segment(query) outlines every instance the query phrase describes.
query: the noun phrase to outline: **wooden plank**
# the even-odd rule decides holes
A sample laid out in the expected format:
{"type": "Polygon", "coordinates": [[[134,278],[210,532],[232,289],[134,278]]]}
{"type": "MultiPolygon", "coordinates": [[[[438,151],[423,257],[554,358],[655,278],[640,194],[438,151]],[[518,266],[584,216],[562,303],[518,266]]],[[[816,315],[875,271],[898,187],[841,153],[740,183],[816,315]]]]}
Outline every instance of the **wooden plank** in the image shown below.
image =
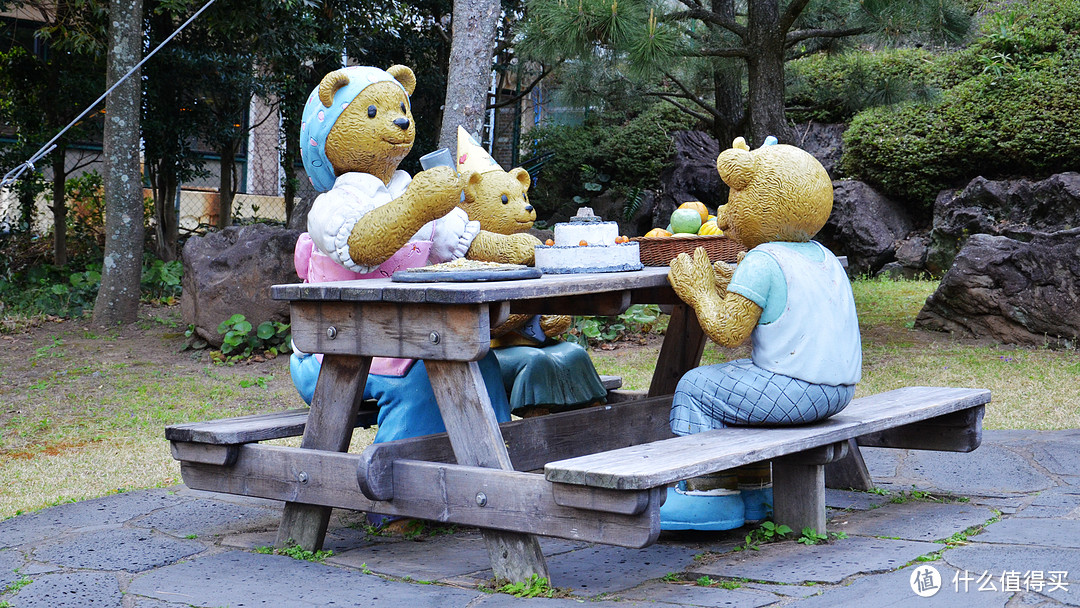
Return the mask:
{"type": "Polygon", "coordinates": [[[618,489],[643,489],[793,453],[985,404],[991,399],[989,391],[978,389],[922,387],[908,387],[854,400],[845,410],[830,418],[815,424],[792,427],[731,427],[550,463],[544,468],[549,481],[618,489]]]}
{"type": "Polygon", "coordinates": [[[874,485],[867,467],[855,439],[848,439],[848,452],[845,457],[825,465],[825,483],[827,488],[867,491],[873,489],[874,485]]]}
{"type": "Polygon", "coordinates": [[[888,429],[860,436],[857,440],[859,445],[870,447],[882,447],[910,449],[962,452],[970,452],[980,446],[982,437],[982,421],[984,414],[984,405],[970,409],[910,424],[903,427],[888,429]]]}
{"type": "Polygon", "coordinates": [[[648,506],[652,498],[649,491],[624,491],[565,484],[552,484],[552,495],[556,504],[563,506],[589,510],[632,515],[643,512],[648,506]]]}
{"type": "MultiPolygon", "coordinates": [[[[513,471],[513,467],[488,396],[478,364],[474,361],[465,363],[440,360],[424,360],[427,371],[458,464],[513,471]]],[[[526,581],[535,576],[550,579],[545,560],[536,537],[518,532],[488,529],[483,529],[482,533],[496,579],[517,582],[526,581]]],[[[401,486],[395,478],[394,497],[400,496],[412,490],[401,486]]]]}
{"type": "MultiPolygon", "coordinates": [[[[539,469],[549,462],[673,437],[668,424],[671,397],[665,396],[591,408],[514,421],[499,426],[515,470],[526,471],[539,469]],[[605,433],[596,433],[601,427],[605,433]]],[[[456,462],[447,434],[439,434],[371,445],[364,450],[358,475],[360,488],[366,496],[374,500],[388,500],[394,496],[394,461],[408,459],[451,463],[456,462]]]]}
{"type": "Polygon", "coordinates": [[[235,463],[238,453],[238,446],[232,445],[227,446],[171,441],[170,446],[171,455],[175,460],[195,462],[220,466],[230,466],[235,463]]]}
{"type": "Polygon", "coordinates": [[[474,283],[395,283],[388,279],[375,279],[321,283],[275,285],[270,288],[271,297],[280,300],[302,301],[399,302],[422,302],[446,304],[472,304],[577,295],[668,286],[668,267],[647,267],[640,271],[557,275],[549,274],[538,279],[474,283]]]}
{"type": "Polygon", "coordinates": [[[631,303],[631,292],[627,290],[609,292],[534,299],[514,300],[511,304],[511,313],[561,315],[590,315],[613,316],[618,315],[626,311],[631,303]]]}
{"type": "Polygon", "coordinates": [[[280,412],[237,417],[167,426],[165,430],[165,437],[172,441],[218,444],[239,444],[302,435],[308,414],[308,407],[280,412]]]}
{"type": "MultiPolygon", "coordinates": [[[[371,363],[371,358],[329,354],[324,357],[303,437],[301,447],[310,450],[325,450],[342,452],[348,449],[371,363]]],[[[324,506],[286,502],[276,541],[277,546],[286,546],[294,543],[309,551],[317,551],[322,547],[330,515],[330,508],[324,506]]]]}
{"type": "Polygon", "coordinates": [[[361,305],[339,302],[294,302],[291,307],[292,338],[299,350],[317,353],[469,361],[478,360],[486,354],[490,345],[490,322],[487,305],[446,306],[429,304],[371,303],[361,305]]]}
{"type": "Polygon", "coordinates": [[[705,344],[706,338],[698,323],[695,311],[686,304],[678,304],[673,308],[648,393],[650,397],[674,394],[678,382],[685,373],[699,365],[705,344]]]}
{"type": "Polygon", "coordinates": [[[184,483],[190,488],[370,512],[374,512],[463,525],[547,535],[577,541],[602,543],[637,548],[651,544],[659,534],[659,509],[665,490],[661,488],[646,492],[650,499],[648,506],[638,514],[630,515],[595,511],[559,505],[554,500],[551,484],[537,474],[405,460],[400,462],[395,472],[399,485],[410,490],[390,502],[370,501],[342,480],[353,479],[361,458],[355,454],[255,444],[239,446],[240,455],[235,466],[224,467],[188,462],[180,463],[184,483]],[[486,499],[484,507],[477,504],[477,493],[483,493],[486,499]]]}

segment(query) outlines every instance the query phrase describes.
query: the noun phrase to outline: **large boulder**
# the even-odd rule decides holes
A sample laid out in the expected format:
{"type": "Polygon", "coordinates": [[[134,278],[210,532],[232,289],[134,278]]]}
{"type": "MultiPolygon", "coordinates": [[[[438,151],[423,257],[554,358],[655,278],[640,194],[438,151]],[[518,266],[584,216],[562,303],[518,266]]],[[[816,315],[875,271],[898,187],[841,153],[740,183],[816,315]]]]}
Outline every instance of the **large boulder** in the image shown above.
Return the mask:
{"type": "Polygon", "coordinates": [[[837,254],[847,256],[849,273],[855,275],[876,272],[886,264],[895,260],[897,242],[905,238],[914,226],[912,219],[901,205],[882,195],[863,182],[853,180],[833,181],[834,191],[833,210],[825,226],[815,238],[837,254]]]}
{"type": "Polygon", "coordinates": [[[675,131],[673,135],[674,152],[670,164],[666,166],[659,176],[661,187],[652,213],[652,225],[662,227],[668,224],[671,213],[681,204],[688,201],[700,201],[710,208],[714,208],[727,202],[728,188],[720,178],[715,164],[720,152],[720,146],[716,139],[707,133],[699,131],[675,131]]]}
{"type": "Polygon", "coordinates": [[[1080,335],[1080,312],[1076,294],[1080,292],[1080,227],[1051,233],[1032,232],[1030,241],[978,233],[969,237],[935,292],[929,298],[914,323],[919,327],[953,332],[972,337],[988,337],[1008,343],[1061,346],[1075,346],[1080,335]]]}
{"type": "Polygon", "coordinates": [[[1049,232],[1080,226],[1080,173],[1069,172],[1055,175],[1040,181],[1024,179],[1008,180],[991,180],[981,177],[974,178],[963,190],[943,190],[935,200],[933,227],[930,236],[930,248],[927,258],[927,269],[936,275],[948,269],[968,237],[975,234],[985,234],[1006,236],[1020,240],[1029,240],[1038,232],[1049,232]]]}
{"type": "Polygon", "coordinates": [[[845,124],[809,123],[795,126],[795,131],[798,136],[797,146],[805,150],[817,159],[827,171],[832,179],[838,180],[844,177],[840,169],[840,161],[842,154],[842,135],[846,128],[845,124]]]}
{"type": "Polygon", "coordinates": [[[244,226],[232,226],[220,231],[189,238],[182,251],[183,270],[181,308],[183,323],[193,325],[197,335],[214,346],[220,346],[223,338],[217,331],[219,324],[237,313],[243,314],[254,327],[265,321],[289,322],[289,310],[286,302],[271,300],[268,288],[274,284],[299,282],[293,263],[293,251],[297,240],[302,231],[258,223],[244,226]]]}

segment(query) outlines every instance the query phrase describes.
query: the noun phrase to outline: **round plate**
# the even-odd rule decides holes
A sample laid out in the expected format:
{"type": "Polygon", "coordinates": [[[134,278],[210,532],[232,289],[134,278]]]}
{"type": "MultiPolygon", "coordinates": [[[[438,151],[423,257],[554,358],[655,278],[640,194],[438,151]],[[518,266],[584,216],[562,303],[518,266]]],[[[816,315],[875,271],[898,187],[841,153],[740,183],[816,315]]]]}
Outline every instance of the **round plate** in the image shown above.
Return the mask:
{"type": "Polygon", "coordinates": [[[431,271],[412,271],[408,270],[398,271],[393,274],[391,279],[395,282],[417,283],[436,282],[476,282],[514,280],[539,278],[543,274],[541,270],[534,267],[527,267],[504,270],[475,270],[431,271]]]}

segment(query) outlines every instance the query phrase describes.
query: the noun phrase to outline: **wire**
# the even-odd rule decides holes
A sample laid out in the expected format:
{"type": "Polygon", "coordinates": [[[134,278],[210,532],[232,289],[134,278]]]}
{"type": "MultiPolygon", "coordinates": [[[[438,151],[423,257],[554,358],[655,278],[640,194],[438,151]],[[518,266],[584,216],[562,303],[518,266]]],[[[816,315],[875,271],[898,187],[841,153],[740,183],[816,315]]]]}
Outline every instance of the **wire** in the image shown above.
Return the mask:
{"type": "Polygon", "coordinates": [[[208,0],[205,4],[148,54],[66,126],[26,161],[8,172],[0,182],[0,188],[6,187],[17,180],[26,169],[35,170],[34,164],[56,148],[55,142],[87,115],[115,89],[137,71],[162,48],[174,38],[217,0],[208,0]]]}

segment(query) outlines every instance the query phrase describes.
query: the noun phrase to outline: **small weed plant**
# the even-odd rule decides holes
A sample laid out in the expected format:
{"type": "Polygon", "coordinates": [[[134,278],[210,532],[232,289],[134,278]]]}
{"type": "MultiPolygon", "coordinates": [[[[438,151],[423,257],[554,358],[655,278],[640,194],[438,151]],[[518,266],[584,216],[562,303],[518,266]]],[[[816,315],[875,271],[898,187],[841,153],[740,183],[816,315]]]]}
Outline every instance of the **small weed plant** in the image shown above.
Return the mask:
{"type": "MultiPolygon", "coordinates": [[[[231,363],[247,359],[262,353],[274,357],[280,354],[291,352],[291,333],[289,324],[273,321],[265,321],[253,330],[251,323],[242,314],[236,313],[219,325],[217,331],[224,336],[220,352],[220,361],[231,363]]],[[[191,337],[194,329],[190,327],[186,336],[191,337]]]]}
{"type": "Polygon", "coordinates": [[[555,597],[558,590],[550,585],[548,579],[534,573],[528,580],[515,583],[508,583],[496,589],[500,592],[521,598],[534,598],[538,597],[549,598],[555,597]]]}
{"type": "Polygon", "coordinates": [[[828,542],[834,540],[847,538],[846,532],[821,533],[814,529],[809,527],[804,527],[801,532],[801,535],[797,542],[805,545],[815,545],[828,542]]]}
{"type": "Polygon", "coordinates": [[[277,548],[268,546],[256,547],[255,551],[261,554],[284,555],[298,560],[322,563],[325,559],[333,555],[333,550],[308,551],[297,545],[291,545],[281,548],[277,548]]]}
{"type": "Polygon", "coordinates": [[[771,521],[765,521],[756,529],[747,534],[744,541],[744,545],[736,548],[735,551],[750,550],[759,550],[760,544],[778,541],[784,539],[794,531],[787,525],[778,525],[771,521]]]}
{"type": "Polygon", "coordinates": [[[572,326],[563,337],[567,341],[584,346],[590,345],[599,345],[620,340],[630,340],[651,333],[662,333],[666,326],[666,317],[662,316],[657,305],[632,305],[625,313],[615,316],[574,317],[572,326]]]}

